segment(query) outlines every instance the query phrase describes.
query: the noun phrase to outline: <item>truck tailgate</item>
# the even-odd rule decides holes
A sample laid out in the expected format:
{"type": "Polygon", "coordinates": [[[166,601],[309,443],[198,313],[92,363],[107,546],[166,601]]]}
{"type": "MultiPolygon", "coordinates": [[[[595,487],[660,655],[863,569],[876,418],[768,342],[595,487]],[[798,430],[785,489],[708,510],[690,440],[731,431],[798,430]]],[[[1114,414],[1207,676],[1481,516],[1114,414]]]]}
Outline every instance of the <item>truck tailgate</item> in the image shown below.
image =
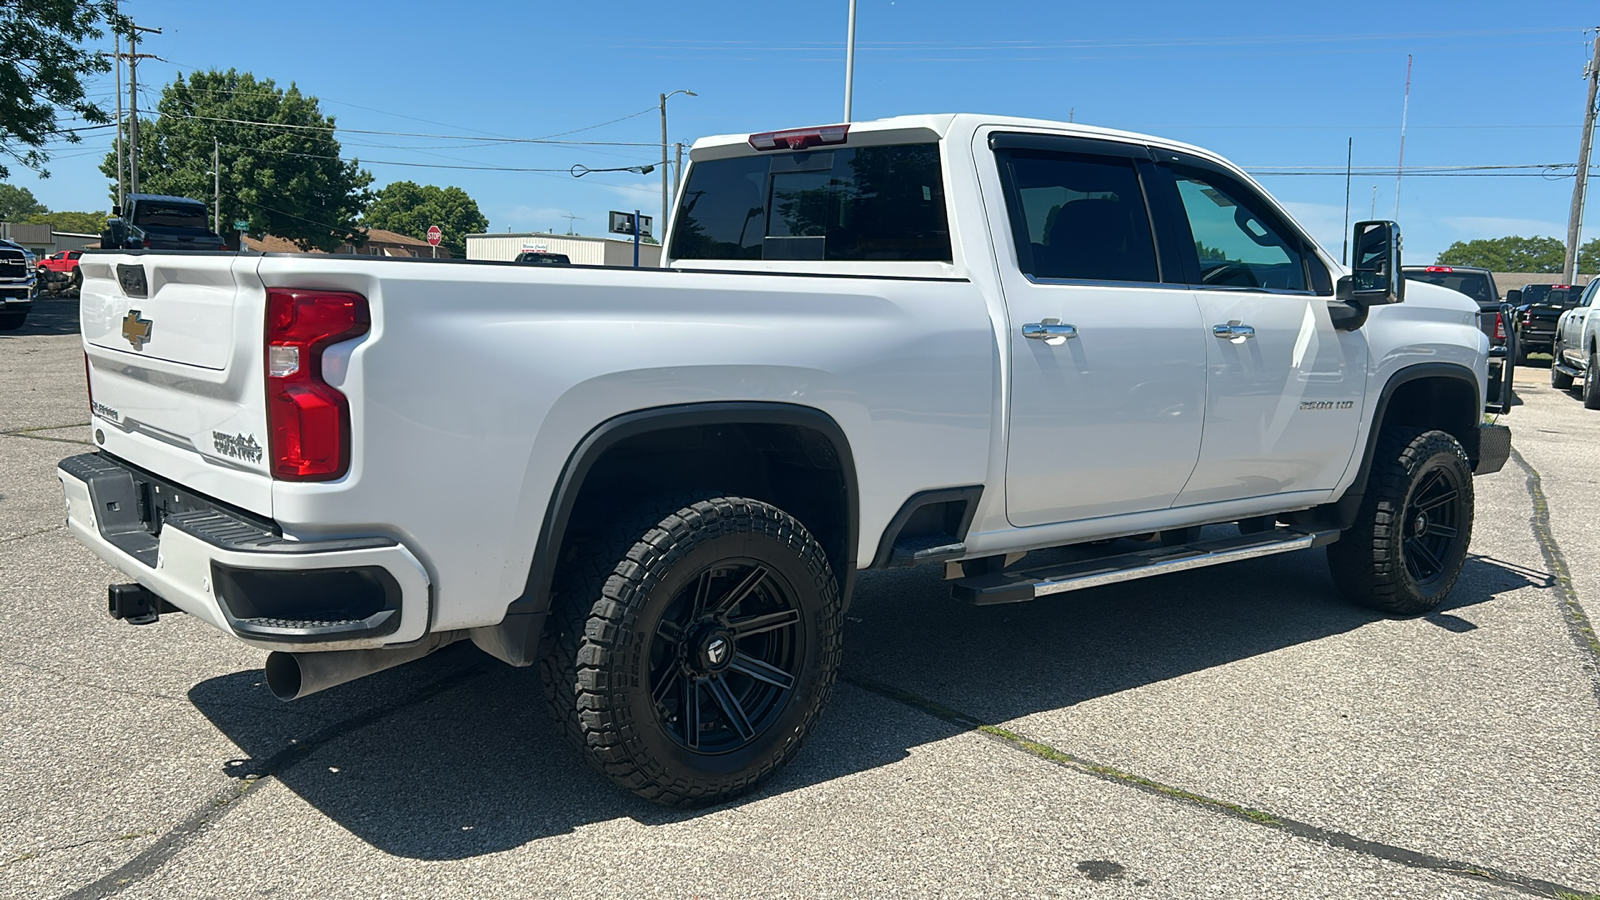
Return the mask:
{"type": "Polygon", "coordinates": [[[263,361],[265,291],[255,273],[260,258],[220,254],[88,254],[82,258],[81,324],[88,370],[94,439],[105,451],[221,501],[270,517],[271,485],[267,459],[267,424],[263,361]]]}

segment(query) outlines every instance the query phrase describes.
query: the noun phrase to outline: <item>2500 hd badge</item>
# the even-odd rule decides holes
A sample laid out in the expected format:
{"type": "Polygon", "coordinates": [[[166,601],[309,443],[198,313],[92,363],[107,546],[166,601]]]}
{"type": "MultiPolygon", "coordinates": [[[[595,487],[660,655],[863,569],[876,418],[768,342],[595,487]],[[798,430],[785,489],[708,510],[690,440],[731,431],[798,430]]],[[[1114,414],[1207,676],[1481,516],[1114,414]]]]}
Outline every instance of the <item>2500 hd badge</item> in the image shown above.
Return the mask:
{"type": "Polygon", "coordinates": [[[1300,411],[1347,410],[1354,407],[1354,401],[1302,401],[1299,406],[1300,411]]]}

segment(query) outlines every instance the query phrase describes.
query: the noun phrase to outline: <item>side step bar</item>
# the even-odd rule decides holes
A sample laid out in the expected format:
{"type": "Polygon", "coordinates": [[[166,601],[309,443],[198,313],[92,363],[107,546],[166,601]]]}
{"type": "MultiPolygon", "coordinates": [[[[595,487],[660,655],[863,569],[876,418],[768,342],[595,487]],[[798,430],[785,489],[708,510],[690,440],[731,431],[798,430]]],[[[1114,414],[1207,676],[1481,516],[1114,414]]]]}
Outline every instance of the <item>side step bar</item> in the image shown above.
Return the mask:
{"type": "Polygon", "coordinates": [[[1339,536],[1339,531],[1304,532],[1280,527],[1269,531],[1172,547],[1159,547],[1113,556],[1039,568],[994,572],[960,579],[952,582],[952,596],[978,606],[1025,602],[1042,596],[1317,547],[1333,543],[1339,536]]]}

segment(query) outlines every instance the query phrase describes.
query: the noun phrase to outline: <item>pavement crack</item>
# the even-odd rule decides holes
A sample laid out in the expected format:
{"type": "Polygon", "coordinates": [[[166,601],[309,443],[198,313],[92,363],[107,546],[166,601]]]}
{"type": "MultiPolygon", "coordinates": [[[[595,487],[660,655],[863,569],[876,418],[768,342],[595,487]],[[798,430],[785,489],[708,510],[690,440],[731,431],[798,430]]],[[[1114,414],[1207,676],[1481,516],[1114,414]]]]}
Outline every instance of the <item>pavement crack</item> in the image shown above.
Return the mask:
{"type": "Polygon", "coordinates": [[[374,724],[409,706],[435,697],[489,671],[488,663],[480,661],[443,677],[414,693],[356,716],[333,723],[252,765],[241,766],[239,771],[229,773],[237,782],[198,806],[147,849],[106,875],[66,895],[62,900],[97,900],[111,896],[159,871],[203,832],[217,823],[240,803],[258,783],[286,771],[329,742],[374,724]]]}
{"type": "Polygon", "coordinates": [[[140,699],[153,699],[179,703],[185,702],[187,698],[154,692],[140,691],[114,687],[89,681],[75,681],[73,677],[10,657],[0,656],[0,662],[26,669],[62,682],[79,685],[110,693],[114,693],[140,699]]]}
{"type": "Polygon", "coordinates": [[[0,543],[6,543],[20,540],[48,533],[65,528],[65,524],[58,524],[43,529],[3,538],[0,538],[0,543]]]}
{"type": "Polygon", "coordinates": [[[88,427],[91,423],[86,421],[62,424],[33,426],[0,431],[0,435],[21,436],[27,436],[34,432],[45,431],[76,427],[88,427]]]}
{"type": "Polygon", "coordinates": [[[155,834],[157,830],[153,828],[109,837],[90,838],[67,844],[23,851],[12,858],[0,861],[0,869],[21,862],[37,858],[47,854],[67,851],[98,844],[111,844],[133,840],[155,834]]]}
{"type": "Polygon", "coordinates": [[[1166,784],[1124,770],[1087,760],[913,693],[862,676],[841,676],[841,681],[919,711],[956,726],[982,734],[1008,747],[1073,771],[1239,820],[1352,852],[1411,867],[1492,884],[1537,897],[1552,898],[1588,897],[1592,894],[1560,884],[1486,866],[1471,864],[1380,842],[1294,820],[1272,812],[1247,807],[1166,784]]]}
{"type": "Polygon", "coordinates": [[[1542,477],[1520,452],[1512,448],[1512,458],[1527,475],[1526,486],[1534,509],[1529,521],[1536,542],[1551,574],[1551,584],[1560,605],[1564,620],[1575,644],[1587,660],[1592,692],[1600,703],[1600,640],[1596,634],[1593,620],[1586,614],[1575,587],[1567,560],[1553,534],[1548,501],[1542,489],[1542,477]]]}

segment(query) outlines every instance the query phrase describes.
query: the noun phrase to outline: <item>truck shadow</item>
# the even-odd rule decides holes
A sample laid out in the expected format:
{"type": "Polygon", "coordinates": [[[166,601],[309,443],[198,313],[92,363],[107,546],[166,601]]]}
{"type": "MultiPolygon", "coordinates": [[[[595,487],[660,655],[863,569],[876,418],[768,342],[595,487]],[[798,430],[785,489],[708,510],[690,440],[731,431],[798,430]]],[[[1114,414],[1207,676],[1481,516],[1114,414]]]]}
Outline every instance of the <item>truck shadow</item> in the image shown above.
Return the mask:
{"type": "Polygon", "coordinates": [[[8,338],[32,335],[59,335],[78,334],[80,330],[79,319],[79,302],[75,299],[37,298],[23,326],[15,331],[0,331],[0,342],[8,338]]]}
{"type": "MultiPolygon", "coordinates": [[[[306,803],[382,852],[413,859],[449,860],[500,852],[590,824],[625,818],[651,826],[691,820],[701,813],[660,809],[619,790],[588,771],[546,715],[535,669],[511,669],[460,643],[426,659],[286,705],[271,699],[259,671],[239,672],[200,683],[188,693],[193,704],[247,755],[224,766],[234,776],[270,774],[306,803]]],[[[921,692],[986,721],[999,722],[1074,704],[1351,631],[1380,619],[1339,599],[1317,553],[1300,553],[1124,584],[1018,606],[973,608],[950,601],[937,568],[865,573],[846,628],[845,675],[921,692]]],[[[914,748],[959,734],[963,729],[842,684],[814,737],[794,762],[743,804],[891,764],[914,748]]],[[[1463,612],[1506,591],[1549,584],[1548,575],[1473,556],[1445,607],[1428,617],[1446,640],[1476,627],[1463,612]]]]}

